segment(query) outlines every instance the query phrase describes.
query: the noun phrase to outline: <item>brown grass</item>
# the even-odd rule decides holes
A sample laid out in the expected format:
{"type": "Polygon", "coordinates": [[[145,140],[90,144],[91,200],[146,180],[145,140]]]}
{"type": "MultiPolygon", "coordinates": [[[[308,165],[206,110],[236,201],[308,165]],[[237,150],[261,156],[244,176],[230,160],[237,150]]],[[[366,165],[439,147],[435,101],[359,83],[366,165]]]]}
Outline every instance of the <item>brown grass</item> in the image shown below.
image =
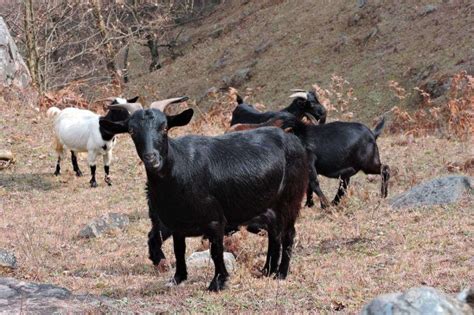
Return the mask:
{"type": "MultiPolygon", "coordinates": [[[[168,288],[164,285],[172,276],[174,268],[162,274],[156,272],[147,257],[146,235],[150,227],[144,194],[145,173],[128,136],[120,136],[111,168],[113,186],[108,188],[101,179],[97,189],[88,188],[89,176],[75,178],[69,159],[64,163],[61,177],[53,177],[55,161],[51,141],[51,127],[43,112],[0,103],[0,147],[13,150],[17,162],[0,173],[0,247],[14,251],[18,259],[19,269],[1,274],[22,279],[52,283],[70,288],[76,293],[104,294],[119,300],[119,308],[135,312],[225,312],[282,312],[357,313],[364,303],[376,295],[426,284],[452,294],[471,284],[474,277],[473,233],[474,229],[473,200],[468,196],[456,205],[394,211],[378,195],[380,180],[358,174],[352,181],[348,196],[340,206],[324,213],[318,208],[304,209],[297,225],[297,235],[290,275],[285,282],[251,275],[265,261],[266,238],[240,232],[233,236],[239,266],[231,275],[227,290],[215,295],[205,291],[214,271],[212,265],[204,270],[190,270],[188,281],[178,287],[168,288]],[[107,212],[123,212],[132,216],[132,222],[126,231],[113,233],[93,240],[78,239],[77,234],[82,225],[107,212]]],[[[394,173],[388,193],[393,196],[426,179],[464,171],[448,165],[464,165],[473,156],[472,143],[428,137],[382,135],[379,143],[383,162],[391,166],[394,173]]],[[[206,134],[221,134],[228,118],[224,111],[176,132],[180,134],[198,130],[206,134]]],[[[323,191],[331,196],[335,193],[337,182],[322,178],[323,191]]],[[[187,254],[201,247],[199,237],[187,241],[187,254]]],[[[165,251],[170,261],[174,261],[171,240],[165,243],[165,251]]],[[[89,174],[83,155],[78,161],[84,173],[89,174]]],[[[98,175],[102,178],[102,168],[99,160],[98,175]]]]}

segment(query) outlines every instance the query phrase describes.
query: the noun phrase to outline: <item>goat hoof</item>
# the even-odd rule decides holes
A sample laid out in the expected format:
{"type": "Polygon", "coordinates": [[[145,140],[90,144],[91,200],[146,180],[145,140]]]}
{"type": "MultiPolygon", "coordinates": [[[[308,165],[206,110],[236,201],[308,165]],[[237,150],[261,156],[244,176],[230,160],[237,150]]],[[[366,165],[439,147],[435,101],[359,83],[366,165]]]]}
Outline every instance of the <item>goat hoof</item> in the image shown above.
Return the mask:
{"type": "Polygon", "coordinates": [[[76,176],[78,177],[82,177],[83,175],[83,173],[79,170],[80,171],[76,171],[76,176]]]}
{"type": "Polygon", "coordinates": [[[208,288],[209,291],[213,292],[217,292],[223,290],[225,287],[226,278],[214,278],[211,282],[210,286],[208,288]]]}
{"type": "Polygon", "coordinates": [[[106,176],[104,180],[105,180],[105,181],[108,185],[109,186],[113,185],[112,184],[112,182],[110,176],[106,176]]]}
{"type": "Polygon", "coordinates": [[[92,188],[96,188],[98,186],[96,181],[91,181],[90,184],[91,189],[92,188]]]}
{"type": "Polygon", "coordinates": [[[310,207],[310,208],[314,206],[314,202],[312,200],[308,200],[307,202],[306,200],[305,207],[310,207]]]}
{"type": "Polygon", "coordinates": [[[60,172],[59,171],[55,171],[54,174],[55,176],[59,176],[60,174],[60,172]]]}
{"type": "Polygon", "coordinates": [[[281,272],[279,272],[275,274],[274,279],[281,280],[282,280],[286,279],[287,275],[288,274],[281,272]]]}
{"type": "Polygon", "coordinates": [[[154,265],[155,268],[158,272],[163,273],[169,270],[170,269],[169,265],[166,260],[167,259],[162,259],[158,264],[154,265]]]}
{"type": "Polygon", "coordinates": [[[173,278],[172,278],[170,282],[171,282],[175,285],[178,285],[187,279],[187,274],[179,275],[180,274],[175,274],[173,278]]]}

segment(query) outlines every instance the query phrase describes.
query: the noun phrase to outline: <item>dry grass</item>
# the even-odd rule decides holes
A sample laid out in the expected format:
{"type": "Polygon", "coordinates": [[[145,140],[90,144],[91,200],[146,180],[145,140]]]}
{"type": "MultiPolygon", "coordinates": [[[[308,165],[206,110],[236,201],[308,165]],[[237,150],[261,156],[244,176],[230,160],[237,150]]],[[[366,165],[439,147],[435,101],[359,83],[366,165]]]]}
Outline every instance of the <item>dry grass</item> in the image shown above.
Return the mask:
{"type": "MultiPolygon", "coordinates": [[[[161,275],[155,271],[147,257],[146,236],[150,226],[144,194],[145,174],[128,136],[120,137],[111,169],[114,185],[108,188],[102,180],[96,190],[88,187],[89,175],[75,179],[69,159],[64,165],[61,177],[53,177],[55,161],[50,143],[51,127],[43,112],[0,103],[0,147],[13,150],[17,163],[0,172],[0,247],[12,250],[17,254],[19,269],[1,274],[23,279],[52,283],[70,288],[77,293],[87,292],[107,295],[120,300],[120,308],[136,312],[179,311],[220,312],[227,311],[298,312],[311,311],[323,313],[355,313],[371,298],[378,294],[426,284],[452,294],[471,284],[474,278],[474,221],[472,196],[453,206],[394,211],[378,195],[380,181],[360,174],[352,181],[349,195],[340,207],[324,213],[318,208],[304,209],[297,225],[297,236],[290,274],[286,282],[252,276],[254,269],[262,266],[265,258],[266,238],[242,232],[233,235],[239,241],[236,250],[239,266],[231,275],[227,290],[215,295],[205,291],[214,271],[211,265],[203,271],[190,270],[188,281],[178,287],[168,288],[164,284],[171,278],[173,269],[161,275]],[[109,212],[123,212],[132,216],[132,222],[126,231],[114,233],[97,239],[83,240],[76,237],[81,226],[96,217],[109,212]]],[[[463,165],[473,154],[472,144],[431,137],[382,136],[379,142],[382,158],[394,171],[389,192],[391,197],[424,180],[459,170],[448,166],[454,164],[463,165]]],[[[185,133],[197,128],[203,133],[217,133],[223,131],[210,116],[208,122],[196,122],[178,133],[185,133]]],[[[322,179],[323,190],[331,197],[336,191],[336,181],[322,179]]],[[[188,239],[187,255],[200,247],[200,239],[188,239]]],[[[165,243],[165,253],[173,261],[172,240],[165,243]]],[[[84,173],[88,174],[84,155],[78,161],[84,173]]],[[[99,175],[103,174],[99,160],[99,175]]]]}

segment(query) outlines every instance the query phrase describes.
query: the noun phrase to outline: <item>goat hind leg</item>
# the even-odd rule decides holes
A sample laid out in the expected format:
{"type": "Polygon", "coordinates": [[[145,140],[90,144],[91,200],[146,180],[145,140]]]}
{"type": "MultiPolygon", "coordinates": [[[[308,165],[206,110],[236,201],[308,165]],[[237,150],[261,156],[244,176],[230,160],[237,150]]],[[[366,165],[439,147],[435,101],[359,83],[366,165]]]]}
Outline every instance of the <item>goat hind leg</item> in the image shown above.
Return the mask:
{"type": "Polygon", "coordinates": [[[381,184],[381,196],[382,198],[386,198],[388,194],[388,182],[390,178],[390,169],[388,165],[382,165],[381,168],[381,175],[382,179],[381,184]]]}
{"type": "Polygon", "coordinates": [[[105,176],[104,181],[110,186],[113,184],[109,175],[109,168],[112,155],[112,151],[110,150],[106,152],[103,157],[104,167],[105,176]]]}
{"type": "Polygon", "coordinates": [[[294,224],[290,224],[287,228],[283,233],[282,246],[282,257],[278,272],[275,278],[281,279],[285,279],[288,273],[290,260],[291,258],[294,241],[294,238],[296,233],[295,229],[294,224]]]}
{"type": "Polygon", "coordinates": [[[333,205],[338,205],[341,199],[345,194],[350,181],[350,177],[341,177],[340,179],[339,186],[338,190],[334,199],[332,202],[333,205]]]}
{"type": "Polygon", "coordinates": [[[76,176],[81,177],[83,175],[80,169],[79,168],[77,160],[77,157],[75,152],[71,150],[71,157],[73,168],[76,174],[76,176]]]}

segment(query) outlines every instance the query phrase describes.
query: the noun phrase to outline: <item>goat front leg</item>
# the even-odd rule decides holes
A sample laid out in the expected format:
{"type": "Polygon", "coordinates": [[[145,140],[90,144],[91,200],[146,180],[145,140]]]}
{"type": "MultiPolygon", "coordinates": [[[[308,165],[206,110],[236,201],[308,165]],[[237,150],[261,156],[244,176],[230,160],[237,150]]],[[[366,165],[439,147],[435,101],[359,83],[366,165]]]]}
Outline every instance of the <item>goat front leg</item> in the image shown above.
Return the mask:
{"type": "Polygon", "coordinates": [[[90,167],[91,173],[91,177],[92,175],[90,182],[90,186],[94,188],[97,187],[97,184],[95,176],[96,168],[96,164],[95,166],[96,161],[96,157],[97,155],[95,151],[88,151],[88,162],[90,167]]]}
{"type": "Polygon", "coordinates": [[[57,144],[56,153],[57,151],[57,161],[55,170],[54,175],[56,176],[60,175],[60,169],[61,171],[60,163],[61,161],[64,157],[64,150],[62,146],[59,145],[61,144],[57,144]]]}
{"type": "Polygon", "coordinates": [[[159,218],[151,216],[152,228],[148,234],[148,238],[149,258],[152,262],[155,267],[160,271],[165,271],[168,267],[165,256],[162,250],[162,244],[172,235],[172,231],[162,224],[159,218]]]}
{"type": "Polygon", "coordinates": [[[75,152],[71,150],[71,158],[74,172],[75,172],[77,177],[81,177],[83,175],[80,169],[79,168],[77,160],[77,157],[75,152]]]}
{"type": "Polygon", "coordinates": [[[185,257],[186,244],[185,243],[185,237],[177,234],[173,234],[173,238],[174,252],[176,260],[176,271],[172,281],[176,286],[187,279],[187,271],[185,257]]]}
{"type": "Polygon", "coordinates": [[[112,157],[112,150],[108,150],[110,151],[106,151],[103,157],[104,167],[105,177],[104,179],[106,183],[110,186],[113,184],[109,175],[109,168],[112,157]]]}
{"type": "Polygon", "coordinates": [[[226,269],[223,256],[224,250],[223,242],[224,234],[224,224],[214,221],[210,226],[208,234],[211,245],[210,251],[212,260],[213,260],[215,267],[215,274],[212,280],[208,289],[210,291],[216,292],[222,290],[224,287],[229,275],[226,269]]]}

